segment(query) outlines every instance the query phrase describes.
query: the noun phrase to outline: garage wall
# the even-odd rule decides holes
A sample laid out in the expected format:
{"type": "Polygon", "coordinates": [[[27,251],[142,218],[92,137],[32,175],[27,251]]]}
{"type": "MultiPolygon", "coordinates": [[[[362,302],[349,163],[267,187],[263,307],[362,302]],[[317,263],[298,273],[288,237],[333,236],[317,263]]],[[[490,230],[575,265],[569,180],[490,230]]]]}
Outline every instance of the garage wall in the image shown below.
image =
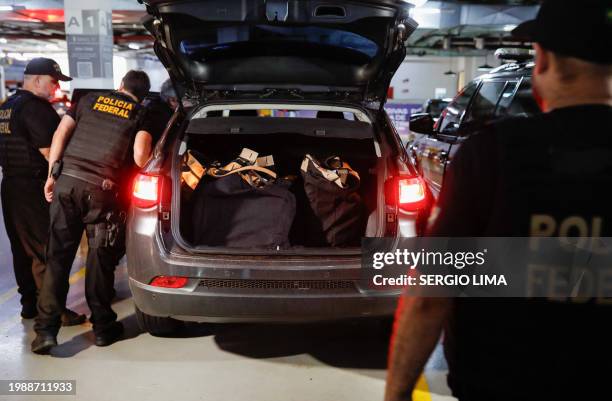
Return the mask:
{"type": "MultiPolygon", "coordinates": [[[[394,97],[389,102],[396,103],[403,103],[420,104],[429,98],[442,97],[454,97],[460,88],[476,77],[485,73],[477,70],[479,66],[485,63],[485,57],[451,57],[428,57],[408,56],[404,61],[394,77],[391,84],[394,89],[394,97]],[[458,73],[454,76],[448,76],[443,74],[450,69],[458,73]]],[[[491,54],[488,63],[494,66],[500,65],[491,54]]]]}

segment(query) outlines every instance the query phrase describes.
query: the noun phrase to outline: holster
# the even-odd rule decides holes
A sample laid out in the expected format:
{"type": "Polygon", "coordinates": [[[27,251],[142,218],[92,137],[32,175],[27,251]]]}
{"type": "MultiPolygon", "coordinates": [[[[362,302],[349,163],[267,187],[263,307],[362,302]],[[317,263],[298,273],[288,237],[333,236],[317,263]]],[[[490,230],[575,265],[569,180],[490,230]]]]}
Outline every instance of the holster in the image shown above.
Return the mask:
{"type": "Polygon", "coordinates": [[[105,220],[93,226],[93,232],[88,233],[88,243],[90,248],[99,248],[112,247],[115,245],[121,231],[124,227],[126,220],[126,211],[115,211],[107,213],[105,220]]]}

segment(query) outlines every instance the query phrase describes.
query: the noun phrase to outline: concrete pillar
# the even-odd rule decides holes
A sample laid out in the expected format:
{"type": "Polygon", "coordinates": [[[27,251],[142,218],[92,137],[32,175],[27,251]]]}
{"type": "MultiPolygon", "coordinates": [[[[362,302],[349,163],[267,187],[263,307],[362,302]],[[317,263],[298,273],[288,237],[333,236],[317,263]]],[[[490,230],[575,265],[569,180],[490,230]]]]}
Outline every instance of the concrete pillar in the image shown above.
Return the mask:
{"type": "Polygon", "coordinates": [[[71,83],[72,89],[81,88],[113,89],[113,41],[112,18],[112,2],[107,0],[64,0],[66,38],[68,51],[70,77],[75,78],[71,83]]]}

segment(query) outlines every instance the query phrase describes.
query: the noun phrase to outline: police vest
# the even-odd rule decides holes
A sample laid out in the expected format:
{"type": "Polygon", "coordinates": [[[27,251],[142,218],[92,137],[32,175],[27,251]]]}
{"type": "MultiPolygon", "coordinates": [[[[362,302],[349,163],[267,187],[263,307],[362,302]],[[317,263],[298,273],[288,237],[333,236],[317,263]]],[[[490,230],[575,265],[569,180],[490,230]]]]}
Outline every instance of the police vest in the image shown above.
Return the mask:
{"type": "Polygon", "coordinates": [[[487,234],[496,235],[502,231],[505,235],[604,237],[612,233],[609,189],[612,185],[612,142],[605,124],[611,115],[591,111],[589,107],[584,107],[584,119],[590,119],[588,127],[581,118],[574,121],[566,113],[580,114],[573,110],[555,112],[558,116],[544,114],[527,119],[514,119],[496,126],[498,132],[499,176],[502,196],[494,200],[495,207],[490,222],[492,226],[487,234]]]}
{"type": "Polygon", "coordinates": [[[21,91],[12,96],[4,103],[0,107],[0,164],[3,170],[3,176],[8,177],[12,176],[45,178],[48,168],[48,163],[39,151],[30,144],[28,131],[19,122],[20,115],[23,105],[29,101],[40,101],[35,95],[28,91],[21,91]]]}
{"type": "Polygon", "coordinates": [[[119,182],[127,169],[131,166],[129,158],[132,154],[132,149],[135,135],[140,125],[144,109],[136,102],[127,96],[116,92],[97,94],[91,94],[84,98],[78,106],[76,119],[77,125],[64,153],[63,159],[65,167],[96,174],[102,178],[107,178],[119,182]]]}

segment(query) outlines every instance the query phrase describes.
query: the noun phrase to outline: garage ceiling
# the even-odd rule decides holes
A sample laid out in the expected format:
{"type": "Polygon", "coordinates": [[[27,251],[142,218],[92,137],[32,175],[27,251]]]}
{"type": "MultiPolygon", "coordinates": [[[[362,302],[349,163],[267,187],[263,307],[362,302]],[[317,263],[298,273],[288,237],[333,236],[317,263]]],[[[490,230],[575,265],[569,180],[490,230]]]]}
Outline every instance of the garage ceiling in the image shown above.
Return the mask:
{"type": "MultiPolygon", "coordinates": [[[[538,1],[532,0],[458,0],[454,1],[430,1],[415,11],[436,8],[440,9],[440,22],[431,26],[425,24],[409,39],[408,50],[410,54],[426,55],[483,54],[493,49],[503,46],[526,46],[530,44],[518,43],[510,38],[509,27],[519,22],[525,14],[525,10],[534,9],[538,1]]],[[[65,52],[64,17],[61,0],[41,0],[39,4],[55,9],[22,9],[14,11],[0,11],[0,49],[5,53],[41,53],[65,52]]],[[[132,9],[113,11],[113,20],[115,51],[126,55],[139,54],[152,54],[152,39],[139,22],[145,13],[135,1],[113,0],[113,7],[121,6],[132,9]]],[[[25,1],[32,7],[36,6],[36,1],[25,1]]]]}

